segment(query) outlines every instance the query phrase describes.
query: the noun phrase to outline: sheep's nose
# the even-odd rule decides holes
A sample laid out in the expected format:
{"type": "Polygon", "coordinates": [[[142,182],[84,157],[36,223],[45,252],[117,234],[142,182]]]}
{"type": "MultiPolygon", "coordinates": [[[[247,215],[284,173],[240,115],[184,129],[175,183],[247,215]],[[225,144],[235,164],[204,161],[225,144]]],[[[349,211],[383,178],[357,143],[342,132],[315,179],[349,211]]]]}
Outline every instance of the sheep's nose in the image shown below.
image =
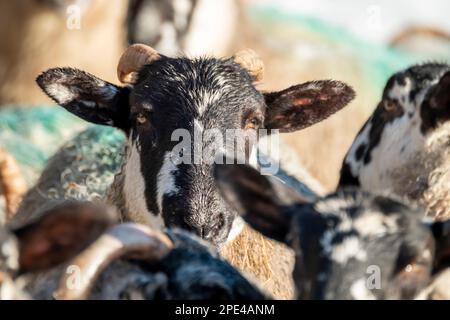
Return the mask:
{"type": "Polygon", "coordinates": [[[207,234],[207,230],[205,226],[201,226],[200,228],[199,226],[199,230],[198,234],[202,239],[206,239],[205,238],[207,234]]]}
{"type": "Polygon", "coordinates": [[[199,226],[197,225],[189,225],[189,226],[187,229],[192,232],[196,235],[200,237],[205,240],[210,241],[214,238],[213,229],[208,226],[204,225],[199,226]]]}
{"type": "Polygon", "coordinates": [[[203,239],[208,240],[206,241],[211,241],[215,240],[224,224],[224,216],[225,215],[221,214],[216,216],[213,220],[208,223],[198,223],[191,221],[188,219],[184,219],[184,224],[186,229],[192,232],[203,239]]]}
{"type": "Polygon", "coordinates": [[[185,229],[189,231],[202,238],[205,238],[205,236],[207,233],[206,226],[197,224],[186,219],[184,219],[183,224],[182,222],[181,228],[185,229]]]}

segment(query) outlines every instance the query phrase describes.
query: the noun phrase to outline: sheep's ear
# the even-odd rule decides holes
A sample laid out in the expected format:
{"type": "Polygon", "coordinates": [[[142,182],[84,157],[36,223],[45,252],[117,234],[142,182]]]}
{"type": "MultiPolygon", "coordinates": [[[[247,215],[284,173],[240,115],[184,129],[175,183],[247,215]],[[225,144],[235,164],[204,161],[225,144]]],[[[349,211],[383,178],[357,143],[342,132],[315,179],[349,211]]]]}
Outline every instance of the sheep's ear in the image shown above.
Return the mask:
{"type": "Polygon", "coordinates": [[[19,246],[19,272],[24,273],[32,271],[46,270],[67,261],[72,258],[83,250],[96,239],[110,226],[115,222],[115,216],[107,208],[89,203],[68,202],[54,207],[44,212],[42,217],[37,221],[19,229],[13,231],[18,240],[19,246]]]}
{"type": "Polygon", "coordinates": [[[36,80],[42,90],[57,103],[72,113],[85,120],[92,123],[112,126],[126,130],[129,116],[129,104],[128,99],[129,93],[129,89],[119,87],[98,78],[90,74],[80,70],[69,68],[57,68],[50,69],[41,74],[36,80]]]}
{"type": "Polygon", "coordinates": [[[447,111],[447,115],[450,111],[450,70],[442,76],[439,82],[431,93],[430,100],[430,105],[433,109],[447,111]]]}
{"type": "Polygon", "coordinates": [[[267,109],[265,120],[265,127],[268,129],[278,129],[282,132],[290,132],[302,129],[310,126],[327,118],[341,109],[354,99],[355,93],[352,88],[342,82],[329,80],[309,82],[291,87],[282,91],[269,93],[265,93],[265,98],[267,109]]]}
{"type": "Polygon", "coordinates": [[[432,232],[435,240],[435,256],[434,260],[435,264],[435,270],[437,271],[441,270],[450,266],[450,218],[449,220],[432,222],[431,227],[432,232]]]}
{"type": "MultiPolygon", "coordinates": [[[[282,186],[280,185],[275,189],[272,183],[267,176],[261,175],[258,171],[251,167],[246,165],[215,165],[214,173],[217,184],[222,195],[229,205],[234,209],[255,229],[267,236],[279,241],[284,242],[290,226],[291,216],[284,209],[285,201],[279,196],[282,186]]],[[[293,192],[288,190],[288,187],[284,186],[287,192],[293,192]]]]}

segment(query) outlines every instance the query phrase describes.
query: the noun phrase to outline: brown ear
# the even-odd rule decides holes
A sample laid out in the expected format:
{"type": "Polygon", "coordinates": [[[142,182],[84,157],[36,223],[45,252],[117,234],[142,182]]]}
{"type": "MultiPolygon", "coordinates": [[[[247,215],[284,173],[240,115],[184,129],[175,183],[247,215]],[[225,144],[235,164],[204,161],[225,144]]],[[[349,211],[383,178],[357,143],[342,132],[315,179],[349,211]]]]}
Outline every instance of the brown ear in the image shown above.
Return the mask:
{"type": "Polygon", "coordinates": [[[89,203],[69,202],[54,207],[44,213],[41,219],[29,225],[13,231],[18,240],[19,246],[19,272],[22,273],[49,269],[70,259],[83,250],[96,239],[110,226],[116,221],[115,217],[106,207],[89,203]]]}
{"type": "Polygon", "coordinates": [[[290,132],[302,129],[310,126],[327,118],[341,109],[354,99],[355,93],[351,87],[342,82],[327,80],[317,81],[309,82],[291,87],[282,91],[269,93],[265,93],[265,100],[268,108],[266,113],[265,126],[268,129],[278,129],[282,132],[290,132]]]}
{"type": "MultiPolygon", "coordinates": [[[[237,211],[251,226],[265,235],[279,241],[284,242],[285,237],[289,230],[291,216],[283,210],[285,199],[282,199],[278,193],[280,188],[284,188],[288,194],[293,192],[286,186],[274,187],[271,180],[266,176],[261,175],[258,171],[247,165],[215,165],[214,173],[217,185],[222,195],[229,205],[237,211]]],[[[293,200],[291,197],[289,203],[293,200]]]]}

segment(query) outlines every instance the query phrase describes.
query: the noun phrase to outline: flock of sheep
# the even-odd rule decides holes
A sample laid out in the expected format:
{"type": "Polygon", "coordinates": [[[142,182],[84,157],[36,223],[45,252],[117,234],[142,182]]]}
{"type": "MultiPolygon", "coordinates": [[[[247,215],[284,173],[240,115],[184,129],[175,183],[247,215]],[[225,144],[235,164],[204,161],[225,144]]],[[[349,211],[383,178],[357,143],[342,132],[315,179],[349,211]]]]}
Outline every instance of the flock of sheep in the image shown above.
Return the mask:
{"type": "MultiPolygon", "coordinates": [[[[0,154],[0,177],[7,203],[7,222],[0,232],[0,299],[261,299],[284,298],[311,299],[447,299],[449,294],[446,268],[450,260],[450,65],[433,63],[412,66],[393,75],[387,83],[379,104],[355,139],[345,158],[337,191],[325,196],[317,195],[306,181],[298,181],[282,168],[273,176],[260,175],[258,143],[246,145],[245,164],[174,163],[172,133],[179,127],[193,134],[213,129],[223,133],[230,128],[251,131],[276,129],[283,133],[300,130],[323,120],[345,107],[356,95],[348,84],[332,80],[307,82],[274,92],[260,92],[255,85],[263,78],[264,64],[252,50],[240,51],[229,59],[169,57],[146,45],[136,44],[124,51],[117,68],[118,78],[125,86],[117,86],[84,71],[70,68],[48,69],[37,78],[37,83],[57,104],[88,122],[120,129],[126,137],[122,144],[89,148],[99,142],[88,135],[94,130],[104,130],[99,135],[111,135],[108,128],[98,126],[88,129],[62,147],[52,158],[36,184],[21,199],[24,188],[14,160],[5,151],[0,154]],[[107,150],[117,163],[114,167],[102,166],[98,157],[107,150]],[[244,248],[248,259],[262,263],[248,264],[234,257],[244,248]],[[271,281],[264,284],[259,277],[262,268],[267,268],[271,281]],[[87,183],[94,174],[98,183],[87,183]],[[69,184],[62,178],[71,173],[69,184]]],[[[191,155],[190,146],[176,151],[178,157],[191,155]]],[[[207,139],[200,142],[205,150],[212,142],[207,139]]]]}

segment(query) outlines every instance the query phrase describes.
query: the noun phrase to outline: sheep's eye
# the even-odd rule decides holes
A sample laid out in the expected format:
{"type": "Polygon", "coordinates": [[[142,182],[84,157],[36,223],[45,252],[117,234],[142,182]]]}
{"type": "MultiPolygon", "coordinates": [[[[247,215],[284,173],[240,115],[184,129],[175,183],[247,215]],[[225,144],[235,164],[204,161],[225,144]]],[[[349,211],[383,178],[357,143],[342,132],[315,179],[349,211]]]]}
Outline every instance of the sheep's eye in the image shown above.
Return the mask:
{"type": "Polygon", "coordinates": [[[146,116],[140,113],[140,114],[137,115],[136,120],[137,124],[141,125],[146,123],[148,120],[146,116]]]}
{"type": "Polygon", "coordinates": [[[261,125],[261,120],[259,118],[253,117],[246,122],[245,129],[258,129],[261,125]]]}
{"type": "Polygon", "coordinates": [[[396,110],[398,106],[398,105],[395,101],[391,100],[386,100],[383,105],[384,109],[389,112],[392,111],[396,110]]]}
{"type": "Polygon", "coordinates": [[[409,264],[404,268],[404,272],[409,273],[414,271],[417,267],[415,264],[409,264]]]}
{"type": "Polygon", "coordinates": [[[427,273],[429,268],[429,262],[428,264],[426,260],[419,260],[410,263],[403,267],[402,272],[404,276],[412,275],[423,274],[427,273]]]}

